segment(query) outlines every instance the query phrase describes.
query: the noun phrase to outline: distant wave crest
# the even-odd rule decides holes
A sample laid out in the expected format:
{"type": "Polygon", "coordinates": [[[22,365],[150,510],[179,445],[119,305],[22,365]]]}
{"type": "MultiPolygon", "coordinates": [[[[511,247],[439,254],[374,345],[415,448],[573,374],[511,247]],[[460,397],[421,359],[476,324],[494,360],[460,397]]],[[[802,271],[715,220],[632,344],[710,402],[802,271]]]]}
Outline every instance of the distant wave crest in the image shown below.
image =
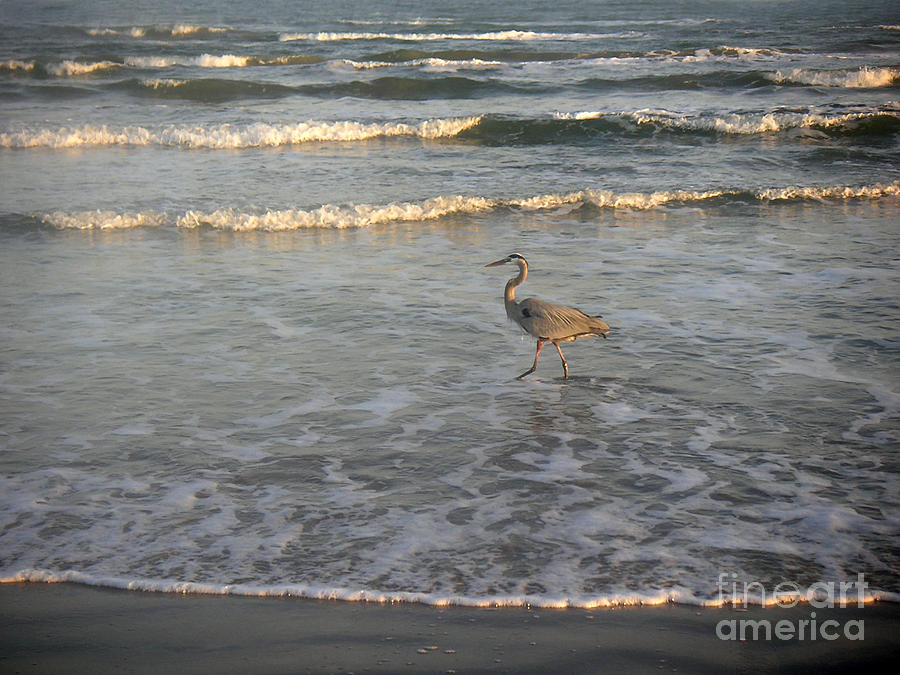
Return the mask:
{"type": "MultiPolygon", "coordinates": [[[[337,63],[346,63],[358,69],[384,68],[396,66],[434,68],[481,68],[536,61],[577,61],[594,60],[607,62],[640,61],[688,62],[768,59],[785,53],[766,48],[719,47],[715,49],[587,52],[581,51],[536,51],[487,46],[486,50],[462,49],[446,49],[435,51],[423,51],[419,49],[399,49],[366,59],[337,59],[337,63]]],[[[70,77],[119,68],[135,68],[148,69],[178,66],[209,68],[233,68],[314,64],[330,60],[324,56],[308,54],[289,54],[265,56],[232,53],[218,54],[204,53],[198,56],[178,55],[131,55],[93,62],[89,57],[74,57],[61,62],[52,62],[12,60],[0,61],[0,72],[63,77],[70,77]]],[[[472,34],[443,34],[333,33],[283,34],[281,42],[300,41],[316,42],[347,40],[370,40],[394,38],[404,41],[421,42],[448,40],[467,40],[503,42],[545,39],[574,41],[592,35],[579,33],[546,33],[513,30],[472,34]]],[[[789,71],[766,74],[770,79],[778,82],[793,77],[789,71]]],[[[103,29],[108,33],[116,33],[116,29],[103,29]]],[[[132,28],[138,33],[148,29],[132,28]]],[[[889,69],[863,69],[875,71],[893,70],[889,69]]]]}
{"type": "Polygon", "coordinates": [[[324,58],[301,54],[264,57],[249,55],[224,54],[218,55],[205,53],[196,57],[162,56],[129,56],[124,59],[125,65],[138,68],[166,68],[174,66],[191,66],[205,68],[239,68],[255,66],[268,66],[301,65],[321,62],[324,58]]]}
{"type": "Polygon", "coordinates": [[[94,37],[117,36],[126,36],[138,39],[147,38],[154,39],[189,38],[219,34],[227,32],[228,28],[203,25],[185,24],[175,24],[173,25],[162,25],[94,28],[87,30],[88,34],[94,37]]]}
{"type": "Polygon", "coordinates": [[[121,213],[100,210],[69,213],[55,212],[41,216],[40,222],[61,229],[124,229],[170,225],[188,229],[204,227],[229,231],[289,231],[318,228],[331,229],[349,229],[404,222],[425,222],[456,215],[472,215],[505,209],[538,211],[565,208],[569,211],[582,208],[644,210],[673,205],[697,205],[718,200],[757,202],[852,200],[900,197],[900,180],[892,183],[857,186],[792,186],[754,190],[729,189],[693,190],[673,190],[621,193],[606,190],[590,189],[565,193],[551,193],[520,198],[505,198],[457,195],[441,196],[417,202],[397,202],[386,204],[326,205],[313,209],[273,209],[262,211],[244,211],[230,207],[209,212],[191,210],[177,216],[163,212],[121,213]]]}
{"type": "Polygon", "coordinates": [[[27,61],[17,60],[0,61],[0,73],[67,78],[124,68],[145,69],[164,69],[178,66],[216,69],[253,67],[258,66],[280,66],[314,64],[324,61],[324,57],[302,54],[285,55],[266,57],[250,55],[222,54],[218,55],[206,53],[197,56],[127,56],[119,60],[94,61],[70,59],[54,63],[48,63],[32,60],[27,61]]]}
{"type": "Polygon", "coordinates": [[[461,70],[472,69],[477,70],[500,67],[504,65],[504,61],[486,60],[478,58],[462,59],[448,59],[437,57],[425,57],[403,61],[386,61],[374,60],[364,61],[346,60],[342,62],[358,70],[366,70],[401,66],[408,67],[420,67],[425,69],[442,70],[461,70]]]}
{"type": "Polygon", "coordinates": [[[624,37],[624,34],[602,35],[583,33],[542,32],[523,30],[505,30],[474,33],[396,33],[374,32],[329,32],[307,33],[282,33],[278,39],[283,42],[294,41],[316,41],[320,42],[341,41],[360,41],[383,40],[410,41],[472,40],[483,41],[523,41],[546,40],[580,40],[610,37],[624,37]]]}
{"type": "Polygon", "coordinates": [[[89,62],[85,62],[73,60],[66,60],[56,63],[43,64],[36,61],[7,60],[0,63],[0,71],[12,74],[26,74],[57,77],[75,77],[122,67],[122,63],[108,60],[89,62]]]}

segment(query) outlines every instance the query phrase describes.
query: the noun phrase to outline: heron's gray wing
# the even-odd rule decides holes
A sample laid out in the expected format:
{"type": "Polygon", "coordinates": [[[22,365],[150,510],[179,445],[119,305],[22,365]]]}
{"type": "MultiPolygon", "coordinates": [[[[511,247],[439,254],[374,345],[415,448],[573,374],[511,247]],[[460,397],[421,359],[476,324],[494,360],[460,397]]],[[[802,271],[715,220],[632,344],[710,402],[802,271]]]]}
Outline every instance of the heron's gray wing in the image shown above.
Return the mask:
{"type": "Polygon", "coordinates": [[[578,336],[592,334],[604,334],[610,331],[606,324],[595,317],[590,316],[575,308],[543,301],[536,298],[529,298],[519,302],[519,309],[522,315],[521,322],[524,329],[537,337],[552,340],[573,339],[578,336]]]}

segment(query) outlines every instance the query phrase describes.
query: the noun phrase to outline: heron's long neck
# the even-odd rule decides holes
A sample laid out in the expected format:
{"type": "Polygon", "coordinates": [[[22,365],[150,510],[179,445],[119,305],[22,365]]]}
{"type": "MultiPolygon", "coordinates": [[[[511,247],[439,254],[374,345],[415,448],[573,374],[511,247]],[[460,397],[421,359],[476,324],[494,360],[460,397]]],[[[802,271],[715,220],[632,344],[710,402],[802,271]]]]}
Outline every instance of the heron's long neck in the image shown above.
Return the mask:
{"type": "Polygon", "coordinates": [[[505,287],[504,300],[508,316],[513,317],[517,309],[515,298],[515,288],[523,283],[526,279],[528,270],[527,265],[524,261],[517,261],[519,268],[519,273],[516,277],[509,279],[505,287]]]}

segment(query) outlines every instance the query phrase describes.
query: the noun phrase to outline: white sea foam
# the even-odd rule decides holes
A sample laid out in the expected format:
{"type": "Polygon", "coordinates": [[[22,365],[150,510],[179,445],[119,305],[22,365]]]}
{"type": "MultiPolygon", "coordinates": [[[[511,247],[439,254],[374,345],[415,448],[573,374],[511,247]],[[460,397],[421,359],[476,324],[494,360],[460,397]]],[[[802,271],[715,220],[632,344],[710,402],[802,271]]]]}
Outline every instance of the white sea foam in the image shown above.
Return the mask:
{"type": "Polygon", "coordinates": [[[35,62],[31,61],[11,60],[0,62],[0,69],[15,72],[15,71],[30,72],[34,70],[35,66],[35,62]]]}
{"type": "Polygon", "coordinates": [[[201,67],[210,68],[220,68],[243,67],[247,66],[250,61],[250,57],[244,56],[237,56],[229,54],[218,56],[208,54],[204,54],[197,58],[194,64],[201,67]]]}
{"type": "MultiPolygon", "coordinates": [[[[291,209],[248,212],[230,208],[207,212],[190,210],[177,217],[161,212],[119,213],[98,210],[72,213],[55,212],[42,216],[42,222],[63,229],[123,229],[176,223],[178,227],[189,228],[204,226],[233,231],[284,231],[314,228],[347,229],[399,222],[422,222],[456,214],[475,214],[503,208],[544,210],[588,204],[601,208],[647,210],[673,203],[697,203],[720,197],[750,195],[741,191],[716,190],[706,191],[662,191],[651,193],[617,193],[599,190],[586,190],[570,193],[549,194],[519,199],[506,199],[459,195],[438,197],[420,202],[394,203],[383,205],[324,205],[316,209],[291,209]]],[[[758,191],[752,196],[759,201],[875,199],[900,196],[900,181],[889,184],[853,187],[845,186],[771,188],[758,191]]]]}
{"type": "Polygon", "coordinates": [[[582,33],[537,32],[533,31],[512,30],[475,33],[395,33],[373,32],[329,32],[307,33],[284,33],[278,38],[282,41],[342,41],[365,40],[436,41],[445,40],[513,41],[558,40],[580,40],[607,37],[611,36],[582,33]]]}
{"type": "MultiPolygon", "coordinates": [[[[96,72],[120,68],[163,69],[178,66],[209,68],[240,68],[250,66],[273,65],[285,65],[303,61],[305,57],[285,56],[269,58],[261,58],[253,56],[228,54],[216,55],[206,53],[196,57],[174,56],[129,56],[124,58],[122,62],[108,61],[85,62],[70,60],[48,64],[42,67],[47,73],[56,77],[76,77],[96,72]]],[[[38,67],[38,63],[33,61],[10,60],[0,63],[0,69],[12,72],[34,72],[38,67]]]]}
{"type": "Polygon", "coordinates": [[[723,61],[736,59],[746,61],[754,61],[762,59],[770,59],[784,56],[785,52],[772,48],[739,47],[723,45],[713,49],[705,48],[698,49],[692,54],[677,57],[672,60],[687,62],[723,61]]]}
{"type": "MultiPolygon", "coordinates": [[[[121,63],[107,60],[94,62],[83,62],[71,60],[64,61],[43,66],[44,72],[57,77],[76,77],[100,71],[122,67],[121,63]]],[[[0,63],[0,69],[15,72],[34,72],[38,67],[38,63],[34,61],[11,60],[0,63]]]]}
{"type": "Polygon", "coordinates": [[[58,64],[47,68],[48,72],[58,76],[72,76],[83,75],[98,71],[119,67],[120,64],[110,61],[104,61],[89,63],[81,63],[68,60],[58,64]]]}
{"type": "Polygon", "coordinates": [[[189,82],[186,80],[181,80],[169,78],[156,78],[154,79],[150,79],[142,80],[142,84],[147,88],[156,90],[165,89],[172,89],[184,86],[189,82]]]}
{"type": "Polygon", "coordinates": [[[345,206],[326,205],[314,210],[295,209],[271,211],[259,214],[244,212],[232,209],[224,209],[209,213],[189,211],[178,219],[178,226],[189,228],[203,225],[219,229],[238,231],[258,230],[277,231],[316,228],[330,228],[334,229],[357,228],[394,222],[431,220],[458,213],[473,213],[492,209],[496,203],[492,200],[478,197],[449,196],[436,198],[417,203],[396,203],[385,205],[367,205],[345,206]]]}
{"type": "Polygon", "coordinates": [[[553,113],[554,119],[567,120],[620,119],[640,126],[647,125],[666,127],[674,130],[712,132],[731,135],[746,135],[769,134],[795,129],[827,128],[836,129],[851,127],[877,115],[892,116],[900,119],[900,113],[892,109],[838,114],[807,112],[738,113],[710,115],[693,115],[657,109],[643,109],[631,112],[590,111],[560,112],[553,113]]]}
{"type": "MultiPolygon", "coordinates": [[[[218,55],[205,53],[195,57],[158,55],[140,56],[127,56],[120,62],[107,60],[92,62],[69,60],[42,66],[48,74],[58,77],[72,77],[100,71],[126,67],[144,69],[162,69],[177,66],[208,68],[239,68],[251,66],[287,65],[308,62],[311,58],[301,55],[287,55],[265,58],[247,55],[224,54],[218,55]]],[[[0,69],[12,72],[33,72],[40,65],[34,61],[9,60],[0,63],[0,69]]]]}
{"type": "Polygon", "coordinates": [[[878,184],[867,186],[840,186],[806,187],[791,186],[782,188],[770,188],[759,192],[759,198],[768,201],[793,200],[814,200],[818,201],[827,200],[876,199],[886,197],[900,197],[900,180],[889,184],[878,184]]]}
{"type": "Polygon", "coordinates": [[[342,61],[356,69],[363,70],[396,67],[420,67],[424,69],[441,70],[479,70],[504,66],[503,62],[478,59],[467,59],[459,60],[430,57],[399,62],[375,61],[362,61],[346,60],[342,61]]]}
{"type": "Polygon", "coordinates": [[[120,213],[97,210],[71,213],[55,212],[42,216],[43,223],[62,229],[130,229],[140,227],[156,227],[168,223],[168,217],[165,213],[152,212],[130,213],[132,212],[120,213]]]}
{"type": "MultiPolygon", "coordinates": [[[[898,480],[889,467],[900,397],[885,365],[894,352],[890,321],[896,274],[888,251],[900,184],[877,161],[896,123],[884,89],[855,89],[849,108],[794,86],[788,101],[771,85],[736,103],[733,89],[767,71],[830,61],[833,55],[774,55],[737,49],[667,55],[711,60],[690,68],[661,64],[636,51],[651,89],[679,72],[729,84],[665,99],[675,112],[643,111],[669,120],[638,124],[625,110],[659,106],[645,89],[612,114],[579,83],[614,69],[589,58],[612,43],[489,42],[390,43],[394,47],[499,46],[569,52],[568,62],[517,66],[513,84],[556,83],[517,114],[486,90],[475,99],[408,103],[397,116],[380,116],[391,104],[357,101],[347,123],[313,111],[335,107],[315,95],[261,106],[129,105],[85,105],[84,90],[10,73],[13,111],[35,92],[48,110],[0,123],[8,147],[111,147],[73,153],[0,148],[7,170],[5,234],[19,242],[3,265],[17,319],[2,327],[6,352],[0,394],[8,402],[2,432],[11,469],[0,475],[1,580],[70,581],[166,592],[306,596],[377,602],[564,607],[715,601],[717,574],[734,570],[747,579],[839,581],[864,568],[882,588],[900,591],[890,541],[897,541],[898,480]],[[510,381],[533,357],[534,341],[506,338],[498,295],[508,272],[479,272],[470,252],[487,244],[509,251],[531,242],[534,294],[606,314],[615,340],[564,347],[577,376],[563,385],[557,362],[543,364],[531,382],[510,381]],[[851,165],[833,162],[833,143],[793,144],[793,134],[720,145],[753,160],[720,171],[708,130],[739,134],[803,128],[806,112],[817,130],[871,133],[836,145],[874,147],[851,165]],[[618,142],[660,150],[632,179],[597,171],[601,145],[618,142]],[[777,142],[813,152],[812,166],[781,162],[777,142]],[[552,162],[560,152],[572,161],[557,183],[534,157],[552,162]],[[444,115],[495,111],[467,126],[444,115]],[[390,187],[354,188],[373,172],[390,187]],[[66,181],[68,172],[96,166],[100,174],[66,181]],[[213,148],[283,148],[292,151],[211,152],[213,148]],[[229,235],[234,229],[289,231],[279,234],[229,235]],[[334,234],[330,228],[371,227],[368,233],[334,234]],[[406,171],[405,157],[425,159],[406,171]],[[318,145],[369,139],[354,146],[318,145]]],[[[163,91],[206,68],[244,69],[236,82],[191,81],[196,96],[260,87],[251,44],[278,36],[254,21],[233,40],[173,45],[175,26],[143,27],[144,47],[126,35],[86,50],[62,45],[50,62],[146,57],[120,65],[95,95],[125,101],[146,76],[163,91]]],[[[304,91],[343,94],[356,66],[332,60],[310,72],[279,72],[304,91]]],[[[458,33],[496,29],[488,24],[404,28],[386,23],[358,30],[458,33]]],[[[448,59],[407,60],[399,69],[481,68],[480,62],[448,59]]],[[[549,19],[545,30],[606,30],[606,23],[549,19]]],[[[658,46],[691,44],[684,36],[651,28],[658,46]]],[[[366,41],[352,58],[390,60],[366,41]]],[[[357,30],[333,21],[301,30],[357,30]]],[[[311,41],[275,53],[320,52],[311,41]]],[[[35,59],[26,47],[4,58],[35,59]]]]}
{"type": "Polygon", "coordinates": [[[226,28],[197,25],[187,24],[178,24],[172,27],[171,32],[172,36],[180,36],[191,35],[202,32],[217,33],[222,33],[227,32],[226,28]]]}
{"type": "Polygon", "coordinates": [[[683,190],[667,191],[661,191],[650,193],[626,193],[618,194],[607,191],[589,190],[584,192],[584,201],[597,207],[628,208],[638,210],[650,209],[674,202],[695,203],[724,196],[726,192],[721,190],[701,191],[687,191],[683,190]]]}
{"type": "MultiPolygon", "coordinates": [[[[122,577],[99,577],[75,571],[53,571],[44,569],[26,568],[0,577],[0,584],[17,583],[71,583],[124,590],[187,595],[213,595],[268,598],[299,598],[380,604],[421,604],[440,607],[453,606],[493,608],[502,607],[523,607],[549,609],[588,609],[675,604],[703,607],[719,607],[728,602],[727,598],[710,598],[698,595],[687,589],[634,591],[624,589],[594,596],[558,596],[510,595],[472,596],[439,593],[388,591],[303,584],[262,585],[258,584],[205,583],[122,577]]],[[[792,599],[802,600],[819,597],[823,587],[819,583],[802,586],[791,583],[792,599]]],[[[881,590],[866,590],[863,596],[864,602],[900,602],[900,594],[881,590]]],[[[849,587],[835,598],[851,605],[858,601],[857,590],[849,587]]],[[[764,598],[757,593],[747,593],[748,604],[775,604],[775,596],[764,598]]]]}
{"type": "Polygon", "coordinates": [[[841,70],[827,71],[796,68],[789,70],[780,70],[768,76],[777,83],[796,83],[817,86],[845,88],[877,88],[894,86],[900,79],[900,69],[891,67],[864,67],[857,70],[841,70]]]}
{"type": "MultiPolygon", "coordinates": [[[[408,136],[430,139],[454,136],[478,124],[481,117],[433,119],[415,123],[366,123],[347,121],[311,121],[293,124],[277,124],[225,125],[202,127],[174,125],[155,130],[144,127],[111,128],[106,125],[0,133],[0,147],[15,148],[62,148],[108,146],[158,146],[217,149],[236,149],[258,147],[273,147],[313,142],[341,142],[358,141],[381,137],[397,137],[408,136]]],[[[144,85],[154,88],[167,88],[183,86],[183,80],[160,79],[146,81],[144,85]]]]}
{"type": "Polygon", "coordinates": [[[707,117],[698,117],[676,114],[668,114],[648,109],[628,115],[637,125],[658,125],[677,129],[711,131],[720,133],[745,135],[777,132],[784,128],[774,113],[759,115],[748,115],[734,114],[725,116],[707,117]]]}
{"type": "Polygon", "coordinates": [[[253,61],[253,57],[228,54],[217,56],[209,54],[204,54],[198,57],[189,58],[181,57],[149,56],[128,56],[124,61],[127,66],[142,68],[165,68],[177,65],[194,66],[209,68],[220,68],[245,67],[253,61]]]}
{"type": "Polygon", "coordinates": [[[676,130],[712,132],[731,135],[746,135],[769,134],[793,129],[828,128],[840,128],[856,124],[877,115],[885,115],[900,118],[900,113],[893,111],[848,113],[842,114],[782,112],[756,113],[736,113],[711,116],[691,115],[658,110],[646,109],[628,113],[620,115],[638,125],[654,125],[672,128],[676,130]]]}
{"type": "Polygon", "coordinates": [[[457,214],[472,214],[507,207],[540,210],[593,199],[601,205],[618,206],[647,203],[638,196],[625,195],[618,198],[611,194],[580,192],[563,195],[547,195],[525,199],[503,199],[458,195],[438,197],[421,202],[393,203],[385,205],[356,205],[350,206],[326,205],[314,210],[291,209],[251,213],[228,209],[207,213],[189,211],[177,220],[180,227],[210,226],[214,228],[238,231],[254,230],[275,231],[314,228],[357,228],[396,222],[420,222],[457,214]]]}
{"type": "Polygon", "coordinates": [[[174,66],[180,66],[210,68],[240,68],[254,66],[268,66],[291,65],[307,63],[316,59],[303,55],[286,55],[271,57],[261,57],[257,56],[228,54],[217,55],[205,53],[196,57],[174,56],[129,56],[124,59],[124,65],[131,67],[146,69],[155,68],[168,68],[174,66]]]}
{"type": "Polygon", "coordinates": [[[597,417],[607,424],[614,425],[625,424],[649,417],[655,417],[651,413],[634,407],[628,403],[619,402],[607,403],[601,402],[592,407],[597,417]]]}
{"type": "Polygon", "coordinates": [[[147,29],[142,27],[132,27],[119,29],[109,28],[97,28],[88,30],[88,34],[95,37],[103,37],[113,35],[127,35],[136,38],[141,38],[146,35],[147,29]]]}
{"type": "Polygon", "coordinates": [[[254,428],[262,430],[268,430],[280,427],[290,420],[316,410],[320,410],[334,404],[334,398],[330,396],[326,396],[319,399],[314,399],[307,401],[300,405],[276,412],[258,416],[250,416],[236,420],[237,423],[248,425],[254,428]]]}
{"type": "Polygon", "coordinates": [[[606,190],[591,189],[570,193],[550,194],[515,200],[507,200],[503,205],[526,209],[540,210],[556,208],[567,205],[590,205],[600,208],[647,210],[675,202],[692,203],[716,198],[736,193],[724,190],[696,191],[677,190],[671,191],[659,191],[651,193],[617,193],[606,190]]]}
{"type": "Polygon", "coordinates": [[[449,25],[455,23],[456,19],[445,17],[441,17],[425,18],[419,17],[414,19],[404,20],[396,19],[384,20],[341,19],[339,23],[351,25],[394,25],[417,26],[436,24],[443,25],[449,25]]]}
{"type": "Polygon", "coordinates": [[[564,120],[584,120],[597,119],[606,116],[611,116],[616,113],[593,111],[581,111],[572,113],[562,112],[556,112],[552,115],[555,119],[564,120]]]}
{"type": "MultiPolygon", "coordinates": [[[[310,121],[299,123],[235,125],[226,124],[208,127],[173,125],[157,129],[142,127],[113,128],[106,125],[50,129],[28,129],[0,133],[0,148],[59,148],[120,145],[155,145],[194,148],[235,149],[254,147],[270,147],[308,142],[339,141],[359,141],[379,137],[414,136],[429,139],[453,137],[480,124],[486,117],[480,116],[435,119],[414,123],[400,122],[310,121]]],[[[784,112],[727,114],[710,116],[682,114],[663,110],[644,109],[632,112],[605,112],[597,111],[555,112],[552,116],[559,120],[587,120],[607,118],[641,126],[647,125],[688,132],[695,131],[739,135],[769,134],[796,129],[851,129],[877,116],[900,118],[900,112],[892,109],[841,114],[784,112]]],[[[143,87],[160,90],[178,88],[188,84],[188,80],[168,78],[142,80],[143,87]]],[[[223,68],[230,57],[223,57],[223,68]]]]}
{"type": "Polygon", "coordinates": [[[232,231],[285,231],[316,228],[336,229],[361,228],[398,222],[423,222],[457,214],[477,214],[501,209],[550,210],[565,207],[579,208],[584,205],[610,209],[647,210],[673,204],[698,204],[717,198],[747,198],[763,202],[874,199],[900,196],[900,180],[889,184],[877,184],[866,186],[830,186],[810,187],[792,186],[754,191],[734,190],[676,190],[647,193],[621,193],[591,189],[567,193],[552,193],[523,198],[504,198],[457,195],[441,196],[419,202],[399,202],[384,204],[335,205],[327,204],[315,209],[286,209],[255,212],[229,208],[206,212],[191,209],[178,217],[162,212],[130,213],[119,214],[107,211],[89,211],[70,213],[56,212],[42,216],[42,222],[63,229],[102,229],[156,226],[174,223],[181,228],[209,227],[232,231]]]}
{"type": "Polygon", "coordinates": [[[176,57],[154,56],[129,56],[124,59],[125,65],[138,68],[166,68],[181,63],[176,57]]]}
{"type": "Polygon", "coordinates": [[[102,37],[112,35],[127,35],[134,38],[143,38],[149,36],[166,36],[179,38],[188,37],[202,33],[222,33],[227,32],[228,28],[188,24],[178,24],[169,26],[138,26],[119,28],[96,28],[88,30],[89,36],[102,37]]]}

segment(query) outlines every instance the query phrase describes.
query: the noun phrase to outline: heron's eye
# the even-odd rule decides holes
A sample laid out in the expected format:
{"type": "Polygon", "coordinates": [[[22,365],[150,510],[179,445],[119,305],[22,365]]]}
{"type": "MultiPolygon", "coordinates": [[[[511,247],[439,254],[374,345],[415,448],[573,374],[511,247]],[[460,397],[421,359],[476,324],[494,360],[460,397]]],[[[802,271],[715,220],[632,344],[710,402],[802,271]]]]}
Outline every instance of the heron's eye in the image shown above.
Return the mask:
{"type": "Polygon", "coordinates": [[[527,308],[522,310],[522,315],[527,318],[529,318],[531,317],[531,313],[530,312],[527,308]]]}

